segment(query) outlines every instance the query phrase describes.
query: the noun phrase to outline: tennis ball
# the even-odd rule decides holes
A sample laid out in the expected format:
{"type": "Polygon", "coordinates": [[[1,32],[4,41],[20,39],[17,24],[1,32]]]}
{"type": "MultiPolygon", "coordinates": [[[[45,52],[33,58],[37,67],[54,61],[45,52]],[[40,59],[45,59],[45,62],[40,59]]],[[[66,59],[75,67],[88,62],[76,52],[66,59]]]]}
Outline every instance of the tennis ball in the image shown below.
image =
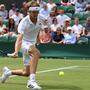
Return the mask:
{"type": "Polygon", "coordinates": [[[59,74],[59,76],[64,76],[64,72],[62,71],[60,71],[59,74]]]}

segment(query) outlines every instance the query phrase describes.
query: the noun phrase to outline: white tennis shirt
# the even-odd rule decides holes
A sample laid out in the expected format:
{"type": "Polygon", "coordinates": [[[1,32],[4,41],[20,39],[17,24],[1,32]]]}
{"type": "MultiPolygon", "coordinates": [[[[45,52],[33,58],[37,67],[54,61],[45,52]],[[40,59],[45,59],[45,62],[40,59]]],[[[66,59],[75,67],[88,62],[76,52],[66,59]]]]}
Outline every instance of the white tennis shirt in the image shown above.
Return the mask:
{"type": "Polygon", "coordinates": [[[29,15],[28,15],[24,18],[23,18],[19,24],[18,29],[18,33],[24,34],[23,35],[23,41],[27,41],[35,44],[36,42],[37,36],[42,25],[41,24],[38,19],[36,24],[33,24],[29,17],[29,15]]]}

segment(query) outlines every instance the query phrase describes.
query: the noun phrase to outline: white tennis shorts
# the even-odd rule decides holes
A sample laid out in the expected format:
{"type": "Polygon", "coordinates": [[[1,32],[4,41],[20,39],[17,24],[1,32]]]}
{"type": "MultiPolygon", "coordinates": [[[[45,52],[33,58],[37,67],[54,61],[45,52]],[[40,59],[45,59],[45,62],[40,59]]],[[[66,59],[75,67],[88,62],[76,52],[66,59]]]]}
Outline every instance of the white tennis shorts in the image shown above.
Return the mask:
{"type": "Polygon", "coordinates": [[[32,43],[27,41],[23,41],[22,44],[22,48],[23,58],[23,62],[25,66],[30,65],[30,61],[32,57],[28,52],[28,51],[30,47],[31,46],[35,44],[32,43]]]}

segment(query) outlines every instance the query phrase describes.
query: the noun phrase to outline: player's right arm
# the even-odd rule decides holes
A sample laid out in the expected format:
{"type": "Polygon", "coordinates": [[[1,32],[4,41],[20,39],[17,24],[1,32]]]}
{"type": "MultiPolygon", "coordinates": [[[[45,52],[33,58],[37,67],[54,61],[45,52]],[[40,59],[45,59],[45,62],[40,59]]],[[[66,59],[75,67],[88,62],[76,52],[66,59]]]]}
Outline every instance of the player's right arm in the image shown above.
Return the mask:
{"type": "Polygon", "coordinates": [[[19,33],[15,44],[16,47],[20,47],[18,46],[21,45],[22,40],[23,36],[24,35],[19,33]]]}
{"type": "Polygon", "coordinates": [[[22,19],[18,26],[18,33],[17,42],[18,44],[21,40],[22,41],[23,36],[26,26],[25,19],[22,19]]]}
{"type": "Polygon", "coordinates": [[[22,19],[18,26],[18,35],[15,45],[15,51],[17,54],[19,50],[20,50],[22,42],[23,34],[25,28],[23,27],[24,25],[23,21],[24,22],[22,19]]]}

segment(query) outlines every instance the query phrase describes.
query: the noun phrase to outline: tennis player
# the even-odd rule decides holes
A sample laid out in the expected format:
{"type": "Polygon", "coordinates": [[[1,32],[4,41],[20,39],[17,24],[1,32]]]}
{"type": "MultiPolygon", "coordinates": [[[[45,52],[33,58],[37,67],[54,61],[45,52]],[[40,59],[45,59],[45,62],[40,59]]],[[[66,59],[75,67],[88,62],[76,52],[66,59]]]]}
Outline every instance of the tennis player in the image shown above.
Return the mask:
{"type": "Polygon", "coordinates": [[[39,51],[36,47],[35,45],[37,41],[37,37],[40,29],[41,29],[41,25],[38,19],[38,16],[40,8],[38,3],[34,1],[32,1],[29,8],[29,16],[28,14],[25,18],[24,17],[21,21],[18,27],[18,34],[19,32],[17,40],[16,45],[19,45],[22,40],[22,45],[21,45],[23,53],[23,62],[25,67],[23,68],[25,69],[19,70],[11,70],[6,67],[3,68],[3,73],[1,78],[0,79],[3,84],[9,77],[9,76],[13,75],[24,76],[29,76],[29,79],[27,83],[27,87],[32,89],[35,90],[41,90],[41,88],[37,83],[35,78],[37,67],[38,61],[40,56],[40,52],[39,51]]]}

